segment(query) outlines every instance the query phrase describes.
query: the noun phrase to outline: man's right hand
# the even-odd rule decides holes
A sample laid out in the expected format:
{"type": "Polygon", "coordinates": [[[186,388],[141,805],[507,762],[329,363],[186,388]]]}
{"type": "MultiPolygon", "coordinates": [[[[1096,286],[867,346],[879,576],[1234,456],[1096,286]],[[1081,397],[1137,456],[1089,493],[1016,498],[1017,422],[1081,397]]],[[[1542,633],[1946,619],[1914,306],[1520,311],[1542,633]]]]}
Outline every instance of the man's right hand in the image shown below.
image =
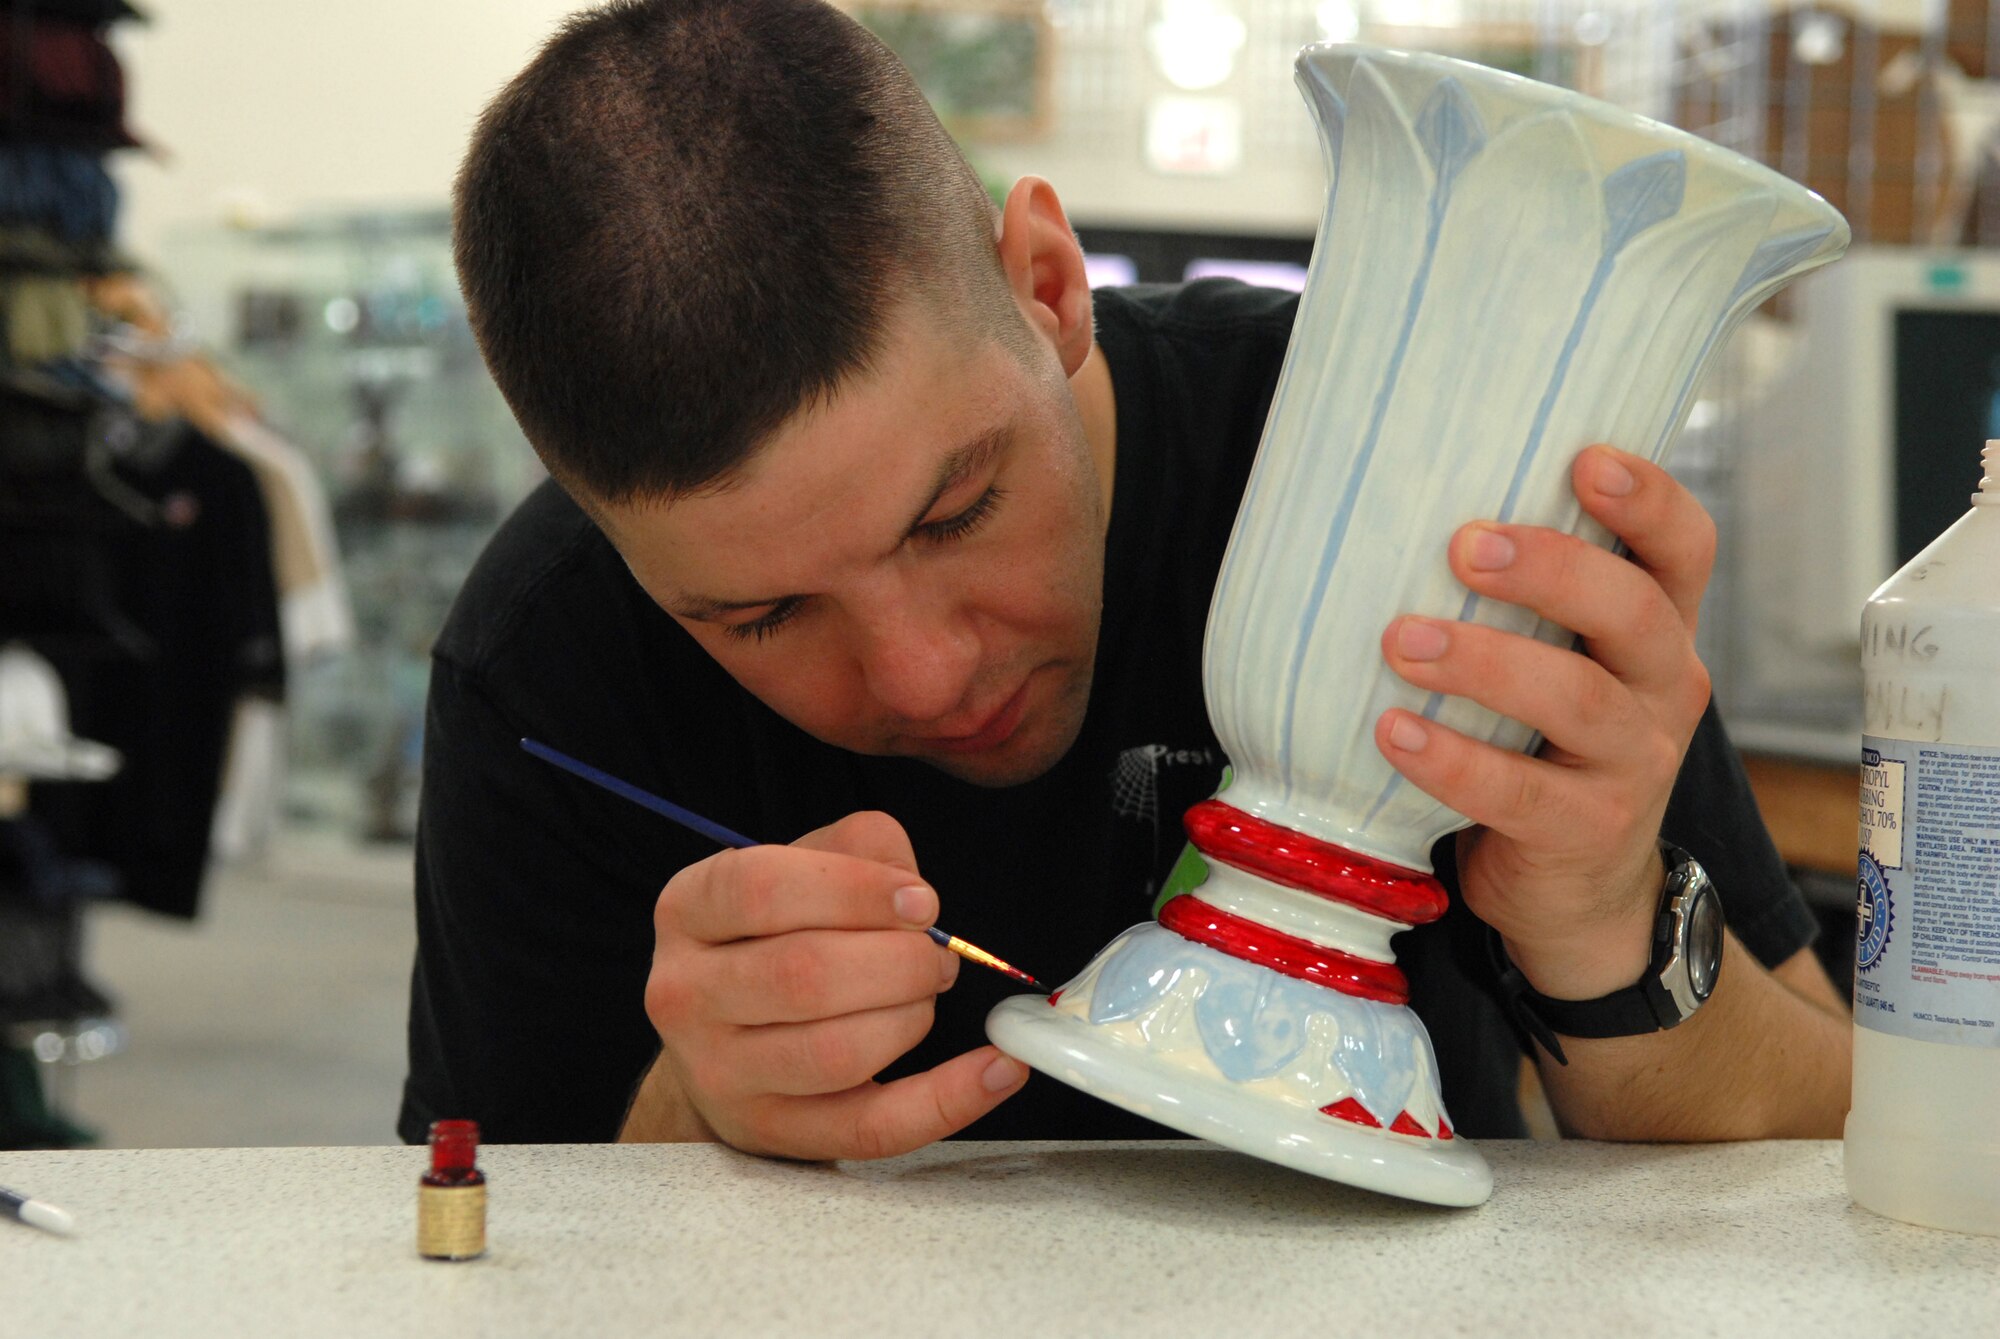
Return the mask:
{"type": "Polygon", "coordinates": [[[802,1159],[874,1158],[911,1151],[964,1128],[1023,1086],[1028,1070],[991,1047],[980,1048],[919,1074],[881,1085],[872,1078],[929,1033],[936,995],[954,982],[959,960],[923,933],[938,915],[938,896],[918,875],[913,850],[901,826],[883,813],[859,813],[785,845],[726,851],[683,870],[663,889],[655,911],[656,944],[644,1005],[663,1046],[626,1119],[623,1140],[715,1138],[749,1152],[802,1159]]]}

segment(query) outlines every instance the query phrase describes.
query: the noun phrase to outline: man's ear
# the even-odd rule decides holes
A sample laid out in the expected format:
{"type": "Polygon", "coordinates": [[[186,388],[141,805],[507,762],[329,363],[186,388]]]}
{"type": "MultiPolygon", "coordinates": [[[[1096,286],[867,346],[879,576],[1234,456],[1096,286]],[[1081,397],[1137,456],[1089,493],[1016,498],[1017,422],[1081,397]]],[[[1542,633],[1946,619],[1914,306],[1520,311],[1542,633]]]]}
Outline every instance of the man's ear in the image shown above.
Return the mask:
{"type": "Polygon", "coordinates": [[[1015,183],[1003,207],[997,246],[1007,281],[1016,301],[1033,328],[1055,346],[1066,375],[1075,375],[1090,351],[1093,339],[1092,301],[1081,250],[1052,185],[1039,177],[1027,176],[1015,183]]]}

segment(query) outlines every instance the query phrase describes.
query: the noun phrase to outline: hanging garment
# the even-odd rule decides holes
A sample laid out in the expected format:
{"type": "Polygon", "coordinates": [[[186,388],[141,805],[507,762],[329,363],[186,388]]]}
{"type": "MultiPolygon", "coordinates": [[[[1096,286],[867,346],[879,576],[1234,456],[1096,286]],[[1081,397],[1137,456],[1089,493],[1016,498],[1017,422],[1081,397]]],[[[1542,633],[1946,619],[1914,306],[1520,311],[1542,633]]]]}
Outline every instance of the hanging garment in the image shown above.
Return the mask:
{"type": "Polygon", "coordinates": [[[231,725],[227,753],[211,831],[211,852],[214,862],[226,864],[259,858],[268,852],[282,827],[284,794],[289,757],[286,708],[280,703],[253,697],[238,700],[231,725]]]}
{"type": "MultiPolygon", "coordinates": [[[[353,647],[355,630],[351,602],[339,561],[328,502],[317,474],[299,450],[252,415],[229,414],[216,441],[250,465],[262,489],[270,521],[284,656],[288,674],[353,647]]],[[[244,699],[237,706],[211,840],[217,860],[240,860],[268,849],[280,825],[288,755],[284,707],[259,699],[244,699]]]]}
{"type": "Polygon", "coordinates": [[[318,657],[346,650],[355,640],[352,608],[338,556],[331,511],[319,476],[303,453],[258,417],[253,397],[203,357],[163,334],[166,318],[140,277],[121,274],[90,285],[92,305],[122,323],[101,338],[105,369],[128,394],[137,413],[151,420],[184,419],[212,441],[250,465],[264,494],[273,543],[273,567],[279,590],[286,660],[293,670],[318,657]]]}
{"type": "Polygon", "coordinates": [[[151,522],[152,506],[117,477],[112,463],[121,445],[142,437],[137,421],[88,390],[47,375],[18,372],[0,375],[0,639],[31,637],[135,655],[148,654],[151,644],[118,605],[109,546],[115,533],[151,522]]]}
{"type": "Polygon", "coordinates": [[[37,787],[32,796],[34,811],[51,821],[65,850],[107,861],[119,872],[127,900],[165,914],[191,919],[197,912],[234,703],[247,694],[281,697],[284,673],[268,523],[260,490],[249,467],[185,425],[176,429],[176,450],[146,468],[121,462],[119,476],[158,509],[162,523],[118,535],[114,556],[119,602],[159,649],[147,662],[51,655],[70,691],[73,729],[120,749],[127,763],[118,778],[93,787],[37,787]]]}
{"type": "MultiPolygon", "coordinates": [[[[181,417],[250,466],[261,488],[269,521],[285,663],[289,674],[354,644],[354,620],[323,485],[304,455],[258,418],[253,397],[172,336],[166,309],[141,274],[121,272],[90,283],[92,305],[118,324],[101,338],[106,370],[128,392],[137,411],[150,418],[181,417]]],[[[274,702],[246,698],[237,702],[210,841],[213,859],[226,862],[253,855],[268,847],[280,823],[287,754],[284,710],[274,702]]]]}
{"type": "Polygon", "coordinates": [[[286,663],[295,670],[317,658],[345,651],[354,644],[354,619],[350,597],[340,564],[329,503],[318,475],[303,453],[266,424],[246,414],[234,414],[222,423],[216,442],[251,465],[264,492],[272,530],[274,572],[278,587],[286,663]]]}

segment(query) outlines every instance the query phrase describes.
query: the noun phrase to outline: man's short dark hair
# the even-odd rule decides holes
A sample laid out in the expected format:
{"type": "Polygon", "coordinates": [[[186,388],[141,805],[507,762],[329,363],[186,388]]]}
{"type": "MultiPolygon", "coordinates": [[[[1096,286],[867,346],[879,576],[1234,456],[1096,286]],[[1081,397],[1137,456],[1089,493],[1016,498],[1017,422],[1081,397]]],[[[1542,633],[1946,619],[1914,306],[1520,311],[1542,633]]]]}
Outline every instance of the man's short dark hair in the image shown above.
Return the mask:
{"type": "Polygon", "coordinates": [[[489,368],[525,433],[557,479],[589,500],[670,499],[722,485],[774,429],[873,365],[893,314],[913,295],[1017,345],[1027,329],[1010,302],[994,244],[992,202],[896,57],[860,25],[817,0],[620,0],[572,17],[482,115],[456,184],[453,249],[471,323],[489,368]]]}

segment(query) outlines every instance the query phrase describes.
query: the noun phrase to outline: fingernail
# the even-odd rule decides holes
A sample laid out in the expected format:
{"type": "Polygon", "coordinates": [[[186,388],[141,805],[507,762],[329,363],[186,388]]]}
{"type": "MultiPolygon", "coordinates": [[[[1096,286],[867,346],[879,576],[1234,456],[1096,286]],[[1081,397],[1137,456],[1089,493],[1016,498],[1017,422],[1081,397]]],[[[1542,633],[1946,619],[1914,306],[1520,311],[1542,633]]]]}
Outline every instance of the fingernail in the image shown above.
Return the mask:
{"type": "Polygon", "coordinates": [[[1019,1062],[1003,1055],[995,1059],[982,1073],[982,1084],[989,1092],[1003,1092],[1019,1084],[1026,1076],[1026,1069],[1019,1062]]]}
{"type": "Polygon", "coordinates": [[[937,897],[933,890],[925,886],[917,885],[901,888],[894,894],[893,907],[898,918],[909,924],[919,928],[926,927],[935,920],[939,910],[937,897]]]}
{"type": "Polygon", "coordinates": [[[943,959],[940,969],[940,990],[948,989],[955,981],[956,977],[959,973],[959,960],[956,955],[947,950],[943,954],[943,959]]]}
{"type": "Polygon", "coordinates": [[[1620,497],[1629,495],[1636,486],[1635,478],[1629,469],[1612,457],[1605,455],[1600,456],[1595,475],[1595,487],[1599,492],[1608,496],[1620,497]]]}
{"type": "Polygon", "coordinates": [[[1408,659],[1423,661],[1434,660],[1443,654],[1448,644],[1448,638],[1442,629],[1433,624],[1406,617],[1399,625],[1397,636],[1398,651],[1408,659]]]}
{"type": "Polygon", "coordinates": [[[1400,750],[1414,753],[1422,750],[1427,744],[1427,732],[1414,720],[1407,716],[1398,716],[1391,723],[1388,733],[1390,743],[1400,750]]]}
{"type": "Polygon", "coordinates": [[[1467,562],[1474,570],[1489,571],[1504,569],[1514,561],[1516,551],[1514,543],[1504,535],[1490,530],[1478,530],[1473,536],[1467,548],[1467,562]]]}

